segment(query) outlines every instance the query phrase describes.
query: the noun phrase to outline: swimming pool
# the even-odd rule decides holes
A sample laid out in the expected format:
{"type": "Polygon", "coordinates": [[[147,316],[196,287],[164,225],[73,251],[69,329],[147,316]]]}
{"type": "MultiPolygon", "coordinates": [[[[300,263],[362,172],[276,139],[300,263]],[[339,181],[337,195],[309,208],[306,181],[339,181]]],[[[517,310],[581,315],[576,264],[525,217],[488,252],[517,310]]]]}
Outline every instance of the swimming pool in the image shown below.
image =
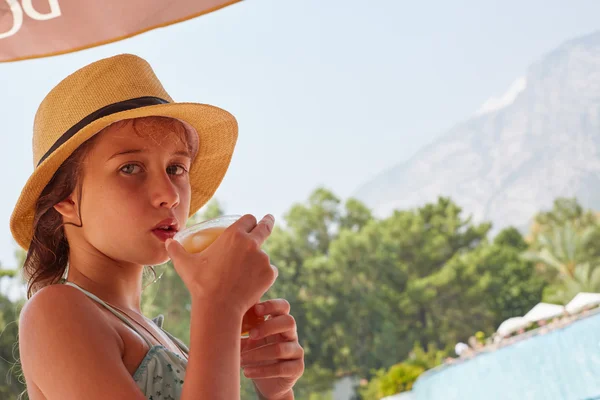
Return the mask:
{"type": "Polygon", "coordinates": [[[427,372],[419,377],[412,389],[412,398],[416,400],[483,400],[505,399],[542,400],[587,400],[600,399],[600,314],[595,314],[557,330],[541,335],[535,336],[489,353],[480,354],[472,359],[455,365],[449,365],[427,372]]]}

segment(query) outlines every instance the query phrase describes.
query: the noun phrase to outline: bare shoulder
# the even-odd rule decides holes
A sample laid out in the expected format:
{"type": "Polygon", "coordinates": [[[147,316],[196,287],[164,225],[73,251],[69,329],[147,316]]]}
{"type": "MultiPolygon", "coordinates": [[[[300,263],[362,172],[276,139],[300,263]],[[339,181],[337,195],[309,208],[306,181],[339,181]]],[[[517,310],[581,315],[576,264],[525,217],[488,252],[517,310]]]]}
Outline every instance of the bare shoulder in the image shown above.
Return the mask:
{"type": "Polygon", "coordinates": [[[34,294],[25,304],[22,310],[22,317],[27,318],[30,314],[34,314],[40,311],[48,311],[61,312],[57,307],[61,306],[70,310],[77,308],[86,308],[89,312],[93,307],[93,302],[85,301],[87,296],[77,289],[67,285],[55,284],[43,288],[34,294]]]}
{"type": "Polygon", "coordinates": [[[107,335],[107,339],[118,340],[118,334],[108,324],[97,306],[80,291],[67,285],[56,284],[48,286],[40,290],[26,302],[21,312],[20,321],[21,340],[33,339],[40,340],[49,345],[61,345],[57,343],[48,343],[54,333],[61,335],[57,338],[59,342],[83,340],[81,338],[68,336],[85,331],[98,331],[107,335]]]}
{"type": "Polygon", "coordinates": [[[109,325],[96,305],[87,296],[77,289],[66,285],[49,285],[40,290],[26,302],[21,312],[19,320],[19,339],[20,353],[24,368],[28,367],[29,362],[39,362],[39,352],[49,348],[59,349],[67,351],[94,344],[91,340],[95,340],[107,350],[114,349],[119,350],[119,336],[109,325]]]}
{"type": "Polygon", "coordinates": [[[95,304],[77,289],[66,285],[51,285],[39,291],[27,301],[21,312],[19,324],[19,346],[21,361],[27,384],[34,383],[44,394],[46,399],[71,399],[82,398],[91,399],[100,398],[100,392],[106,396],[107,385],[120,399],[123,393],[130,393],[133,400],[141,394],[122,362],[120,337],[95,304]],[[116,386],[104,384],[108,381],[114,382],[116,386]]]}

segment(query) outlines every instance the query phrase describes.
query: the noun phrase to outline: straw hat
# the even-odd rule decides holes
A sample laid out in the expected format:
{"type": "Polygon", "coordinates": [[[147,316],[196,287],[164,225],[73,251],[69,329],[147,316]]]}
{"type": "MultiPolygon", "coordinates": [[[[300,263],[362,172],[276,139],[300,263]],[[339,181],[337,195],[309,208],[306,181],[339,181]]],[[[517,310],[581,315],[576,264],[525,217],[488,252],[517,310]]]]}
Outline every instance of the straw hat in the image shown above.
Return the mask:
{"type": "Polygon", "coordinates": [[[190,170],[191,195],[190,216],[199,210],[213,195],[220,184],[230,163],[237,138],[238,126],[235,118],[228,112],[210,105],[191,103],[176,103],[167,93],[147,62],[137,56],[125,54],[97,61],[75,72],[62,81],[44,98],[35,116],[33,138],[34,171],[26,183],[11,216],[10,226],[13,237],[21,247],[28,250],[33,234],[33,222],[37,199],[62,163],[84,142],[106,127],[120,120],[151,116],[162,116],[178,119],[198,134],[199,148],[190,170]]]}

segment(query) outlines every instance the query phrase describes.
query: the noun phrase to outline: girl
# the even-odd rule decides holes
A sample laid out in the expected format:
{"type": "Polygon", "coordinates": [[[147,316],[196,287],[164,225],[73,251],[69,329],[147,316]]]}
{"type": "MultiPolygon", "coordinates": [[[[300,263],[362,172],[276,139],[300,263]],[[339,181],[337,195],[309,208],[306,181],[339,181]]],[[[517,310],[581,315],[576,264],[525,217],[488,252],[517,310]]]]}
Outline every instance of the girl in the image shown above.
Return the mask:
{"type": "Polygon", "coordinates": [[[20,316],[20,357],[30,399],[165,399],[240,399],[239,367],[253,380],[260,399],[294,399],[292,388],[304,371],[303,350],[298,341],[296,325],[285,299],[259,302],[276,278],[277,271],[260,248],[271,232],[275,220],[269,214],[259,222],[250,214],[242,217],[201,254],[189,254],[172,237],[198,209],[212,197],[227,170],[237,137],[237,123],[232,114],[210,105],[173,102],[146,61],[132,55],[119,55],[90,64],[61,81],[42,101],[35,118],[33,144],[35,168],[23,190],[11,218],[11,231],[18,244],[28,250],[23,273],[28,282],[28,300],[20,316]],[[192,297],[190,348],[162,329],[162,319],[150,320],[142,315],[140,304],[143,267],[161,264],[171,259],[192,297]],[[242,316],[252,308],[259,315],[270,315],[246,341],[240,342],[242,316]]]}

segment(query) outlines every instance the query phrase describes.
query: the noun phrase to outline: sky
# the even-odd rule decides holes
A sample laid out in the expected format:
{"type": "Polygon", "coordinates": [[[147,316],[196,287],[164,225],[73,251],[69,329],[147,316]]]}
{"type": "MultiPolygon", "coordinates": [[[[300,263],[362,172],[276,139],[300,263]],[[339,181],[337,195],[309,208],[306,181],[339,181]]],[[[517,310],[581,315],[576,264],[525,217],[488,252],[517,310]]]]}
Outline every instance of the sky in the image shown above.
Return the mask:
{"type": "Polygon", "coordinates": [[[315,188],[323,185],[345,200],[362,184],[387,169],[404,161],[458,123],[491,104],[526,74],[528,66],[563,42],[599,29],[600,2],[589,0],[567,2],[563,0],[468,0],[411,2],[398,0],[247,0],[202,17],[146,33],[127,40],[71,54],[42,59],[0,64],[0,169],[3,181],[0,203],[0,263],[6,267],[14,266],[15,243],[10,234],[9,218],[21,190],[33,168],[31,145],[33,117],[44,95],[65,76],[91,62],[120,53],[134,53],[148,60],[174,100],[213,104],[234,113],[240,124],[239,139],[230,169],[216,195],[228,213],[261,215],[272,213],[280,220],[293,203],[305,201],[315,188]]]}

